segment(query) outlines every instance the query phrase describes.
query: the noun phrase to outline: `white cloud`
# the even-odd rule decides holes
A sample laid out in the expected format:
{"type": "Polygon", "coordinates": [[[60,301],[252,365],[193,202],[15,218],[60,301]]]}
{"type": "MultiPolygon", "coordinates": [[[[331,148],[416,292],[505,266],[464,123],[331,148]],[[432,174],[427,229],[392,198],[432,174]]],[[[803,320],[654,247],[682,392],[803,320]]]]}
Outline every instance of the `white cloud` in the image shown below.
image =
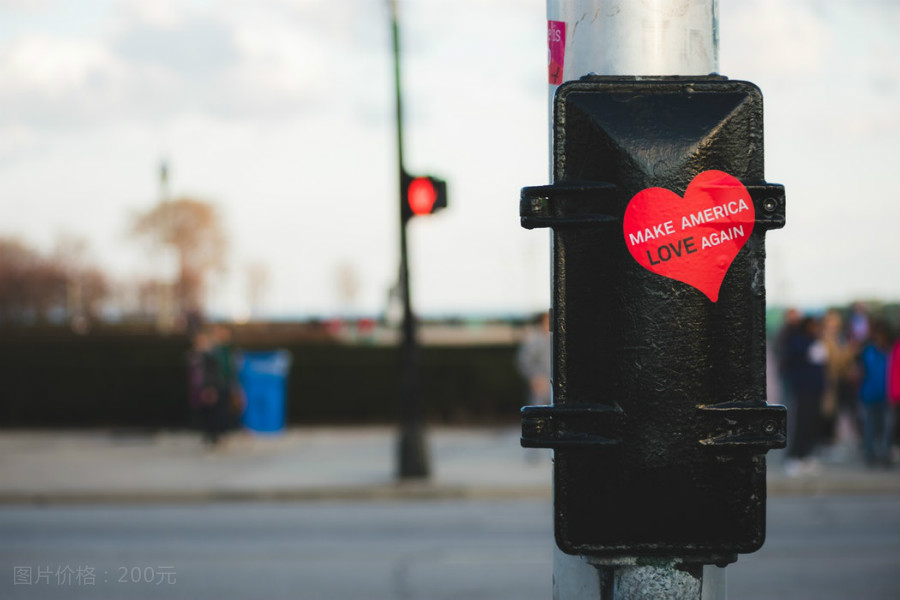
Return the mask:
{"type": "Polygon", "coordinates": [[[136,22],[143,23],[150,27],[161,27],[168,28],[177,26],[185,17],[186,3],[175,0],[127,0],[116,5],[112,8],[115,12],[110,16],[116,19],[120,19],[128,26],[136,22]]]}
{"type": "Polygon", "coordinates": [[[43,12],[53,7],[58,4],[58,0],[0,0],[0,9],[14,12],[29,13],[36,13],[43,12]]]}
{"type": "Polygon", "coordinates": [[[116,52],[126,61],[141,64],[157,64],[166,69],[190,78],[205,80],[228,68],[236,58],[237,51],[234,45],[233,34],[230,29],[214,19],[202,18],[190,18],[172,26],[153,26],[142,23],[136,25],[115,41],[116,52]]]}
{"type": "Polygon", "coordinates": [[[0,94],[4,109],[0,117],[0,126],[16,125],[50,133],[72,127],[94,126],[129,117],[146,118],[156,116],[172,104],[174,78],[163,69],[152,65],[139,69],[131,67],[110,52],[109,47],[97,39],[57,38],[38,35],[20,37],[0,51],[0,77],[4,82],[0,94]]]}
{"type": "Polygon", "coordinates": [[[80,118],[91,113],[96,117],[102,117],[110,107],[103,91],[104,87],[122,73],[121,67],[100,43],[92,40],[77,40],[59,39],[45,36],[21,37],[0,51],[0,79],[5,83],[0,89],[0,96],[4,109],[0,117],[0,124],[16,124],[35,127],[58,126],[76,115],[80,118]]]}

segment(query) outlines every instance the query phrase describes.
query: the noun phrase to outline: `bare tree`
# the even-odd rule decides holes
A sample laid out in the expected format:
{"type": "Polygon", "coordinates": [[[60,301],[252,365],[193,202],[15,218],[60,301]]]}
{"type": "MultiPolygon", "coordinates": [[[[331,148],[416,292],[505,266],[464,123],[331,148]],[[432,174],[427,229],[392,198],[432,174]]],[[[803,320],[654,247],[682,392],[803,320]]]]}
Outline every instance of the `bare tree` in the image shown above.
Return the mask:
{"type": "Polygon", "coordinates": [[[43,316],[46,299],[36,299],[34,295],[41,295],[48,286],[49,281],[40,254],[17,239],[0,239],[0,318],[5,323],[19,323],[31,320],[39,320],[43,316]]]}
{"type": "Polygon", "coordinates": [[[170,248],[178,255],[178,273],[175,285],[175,298],[181,312],[203,309],[203,297],[212,274],[223,271],[225,266],[226,238],[218,211],[212,204],[191,198],[183,197],[175,200],[160,202],[147,212],[137,215],[132,224],[132,235],[148,241],[157,248],[170,248]]]}
{"type": "Polygon", "coordinates": [[[100,269],[90,264],[88,257],[88,242],[83,238],[69,234],[61,234],[56,241],[56,246],[50,260],[66,275],[66,311],[68,318],[74,322],[94,321],[98,319],[102,303],[111,295],[111,288],[106,276],[100,269]]]}
{"type": "Polygon", "coordinates": [[[75,281],[87,313],[80,316],[89,317],[98,312],[99,302],[103,300],[108,292],[105,276],[98,269],[74,262],[70,257],[63,260],[63,254],[57,254],[47,257],[17,239],[0,239],[0,319],[4,324],[38,322],[73,318],[70,299],[75,281]]]}

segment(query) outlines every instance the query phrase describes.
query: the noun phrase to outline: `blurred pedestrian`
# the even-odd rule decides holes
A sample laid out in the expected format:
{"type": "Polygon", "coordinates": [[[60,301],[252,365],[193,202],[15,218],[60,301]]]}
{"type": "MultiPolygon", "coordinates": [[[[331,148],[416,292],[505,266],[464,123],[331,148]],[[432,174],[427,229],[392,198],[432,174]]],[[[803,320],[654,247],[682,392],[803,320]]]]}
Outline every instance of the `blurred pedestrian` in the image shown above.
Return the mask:
{"type": "Polygon", "coordinates": [[[823,442],[854,443],[859,437],[855,434],[856,412],[856,390],[858,383],[858,370],[855,360],[857,349],[856,345],[850,342],[844,332],[842,318],[839,311],[831,308],[824,316],[822,326],[822,340],[827,351],[826,383],[822,403],[822,427],[823,442]]]}
{"type": "Polygon", "coordinates": [[[784,356],[785,371],[793,401],[793,406],[790,412],[792,425],[789,432],[788,447],[788,459],[785,466],[788,476],[796,476],[818,472],[819,465],[812,456],[820,426],[821,402],[825,384],[825,363],[827,359],[827,351],[820,337],[820,324],[815,318],[807,316],[802,319],[798,327],[792,330],[785,341],[784,356]]]}
{"type": "Polygon", "coordinates": [[[551,403],[551,370],[552,366],[551,349],[551,340],[549,314],[545,312],[536,316],[519,349],[517,357],[517,361],[520,372],[527,381],[529,386],[529,394],[528,403],[534,405],[546,405],[551,403]]]}
{"type": "Polygon", "coordinates": [[[195,422],[201,429],[204,442],[212,447],[216,446],[225,427],[224,410],[225,406],[220,391],[221,386],[218,366],[213,353],[213,340],[208,331],[201,330],[194,333],[192,349],[188,357],[189,399],[195,422]]]}
{"type": "Polygon", "coordinates": [[[859,399],[863,422],[863,447],[866,464],[870,466],[889,464],[890,455],[891,433],[887,383],[888,379],[888,355],[890,351],[890,344],[887,327],[878,320],[871,324],[871,339],[862,350],[859,357],[862,374],[859,392],[859,399]]]}
{"type": "Polygon", "coordinates": [[[785,313],[782,326],[777,335],[774,345],[774,354],[777,366],[779,385],[779,395],[783,404],[791,411],[794,404],[790,382],[791,378],[790,374],[791,366],[788,359],[789,351],[789,344],[799,333],[800,322],[802,317],[799,311],[794,308],[789,308],[785,313]]]}
{"type": "Polygon", "coordinates": [[[217,323],[211,328],[212,343],[211,351],[218,372],[216,378],[217,392],[223,401],[222,414],[224,429],[235,429],[239,428],[245,405],[245,400],[243,391],[239,381],[236,354],[231,342],[232,338],[231,330],[222,323],[217,323]]]}
{"type": "Polygon", "coordinates": [[[867,308],[863,302],[855,302],[852,307],[852,311],[849,318],[849,334],[851,340],[861,345],[867,342],[870,337],[870,321],[867,308]]]}
{"type": "MultiPolygon", "coordinates": [[[[528,395],[527,402],[531,405],[549,405],[552,401],[551,373],[552,369],[552,341],[550,327],[549,313],[544,312],[535,316],[529,329],[518,351],[517,360],[519,371],[528,383],[528,395]]],[[[543,456],[548,454],[538,449],[529,449],[524,455],[526,462],[536,465],[540,463],[543,456]]]]}

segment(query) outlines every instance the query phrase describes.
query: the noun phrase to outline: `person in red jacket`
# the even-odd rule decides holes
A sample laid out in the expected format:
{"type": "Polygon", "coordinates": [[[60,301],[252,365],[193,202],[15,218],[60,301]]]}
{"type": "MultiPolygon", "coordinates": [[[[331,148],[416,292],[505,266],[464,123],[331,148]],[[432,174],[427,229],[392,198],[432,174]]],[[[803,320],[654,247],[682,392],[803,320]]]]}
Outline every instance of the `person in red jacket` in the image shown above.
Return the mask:
{"type": "Polygon", "coordinates": [[[900,445],[900,414],[900,338],[894,344],[891,351],[888,362],[887,375],[888,400],[892,417],[889,422],[892,423],[892,438],[894,445],[900,445]]]}

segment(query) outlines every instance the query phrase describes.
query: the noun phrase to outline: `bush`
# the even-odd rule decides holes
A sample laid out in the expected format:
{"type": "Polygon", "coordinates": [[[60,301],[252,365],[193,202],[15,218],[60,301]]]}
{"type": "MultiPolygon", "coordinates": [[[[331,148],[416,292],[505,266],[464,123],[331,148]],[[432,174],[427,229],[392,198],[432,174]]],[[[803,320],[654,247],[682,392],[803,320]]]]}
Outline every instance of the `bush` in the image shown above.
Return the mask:
{"type": "MultiPolygon", "coordinates": [[[[185,336],[163,336],[147,333],[102,331],[80,337],[66,330],[40,331],[31,330],[5,331],[0,338],[0,427],[104,427],[175,428],[188,425],[186,356],[190,345],[185,336]]],[[[293,360],[287,386],[287,420],[293,425],[396,423],[399,411],[400,350],[390,346],[350,346],[318,342],[279,344],[291,353],[293,360]]],[[[516,370],[514,345],[427,347],[419,350],[422,411],[430,422],[460,424],[515,423],[527,390],[516,370]]],[[[275,348],[257,339],[247,350],[275,348]]]]}

